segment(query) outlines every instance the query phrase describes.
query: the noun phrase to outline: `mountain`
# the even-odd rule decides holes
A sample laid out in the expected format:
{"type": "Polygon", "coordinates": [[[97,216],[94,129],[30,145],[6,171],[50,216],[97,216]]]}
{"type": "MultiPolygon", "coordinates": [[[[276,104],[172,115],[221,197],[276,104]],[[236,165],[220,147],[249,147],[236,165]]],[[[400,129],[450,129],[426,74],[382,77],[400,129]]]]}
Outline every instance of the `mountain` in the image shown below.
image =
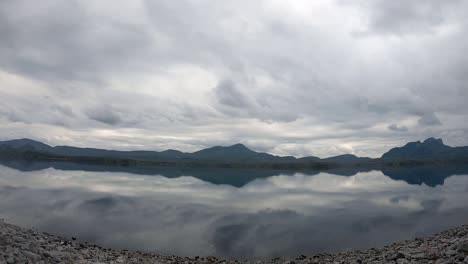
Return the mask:
{"type": "Polygon", "coordinates": [[[390,150],[386,153],[382,155],[381,160],[410,160],[433,161],[468,160],[468,147],[452,147],[448,146],[443,143],[442,139],[436,139],[431,137],[422,142],[420,141],[412,142],[408,143],[402,147],[397,147],[390,150]]]}
{"type": "Polygon", "coordinates": [[[44,143],[29,139],[14,139],[16,140],[4,141],[0,141],[0,148],[5,149],[15,149],[30,150],[45,151],[49,151],[52,147],[44,143]]]}
{"type": "Polygon", "coordinates": [[[90,148],[82,148],[67,146],[60,146],[52,147],[44,143],[29,139],[15,139],[17,140],[4,141],[0,141],[0,151],[4,156],[7,154],[13,154],[17,155],[22,152],[37,152],[43,154],[55,156],[78,157],[95,157],[118,158],[130,159],[147,160],[173,158],[181,155],[182,152],[171,150],[161,152],[151,151],[120,151],[100,149],[90,148]]]}
{"type": "Polygon", "coordinates": [[[100,149],[90,148],[81,148],[66,146],[56,146],[51,149],[48,153],[62,156],[83,157],[96,157],[119,158],[126,158],[146,160],[160,159],[164,158],[168,156],[172,157],[174,155],[167,155],[170,153],[164,153],[153,151],[120,151],[100,149]]]}
{"type": "Polygon", "coordinates": [[[155,151],[121,151],[91,148],[81,148],[69,146],[60,146],[52,147],[43,143],[29,139],[19,139],[8,141],[0,141],[0,151],[4,152],[14,152],[35,151],[40,153],[55,156],[74,157],[110,158],[144,160],[151,161],[200,161],[245,162],[288,162],[297,160],[293,157],[282,157],[264,153],[256,152],[241,144],[237,144],[227,147],[217,146],[190,153],[186,153],[171,149],[159,152],[155,151]]]}
{"type": "Polygon", "coordinates": [[[321,160],[319,157],[312,156],[308,156],[306,157],[298,158],[297,161],[300,162],[317,162],[321,160]]]}
{"type": "Polygon", "coordinates": [[[203,160],[222,161],[245,162],[270,162],[293,161],[297,160],[293,157],[282,157],[273,155],[266,153],[261,153],[251,150],[242,144],[237,144],[227,147],[217,146],[205,149],[192,153],[188,154],[188,157],[192,159],[203,160]]]}
{"type": "Polygon", "coordinates": [[[37,153],[38,152],[44,153],[50,151],[51,147],[43,143],[29,139],[15,139],[17,140],[4,141],[0,141],[0,158],[3,159],[30,159],[28,160],[37,159],[38,156],[37,153]]]}
{"type": "Polygon", "coordinates": [[[313,156],[300,158],[289,156],[277,156],[266,153],[253,151],[242,144],[237,144],[230,146],[217,146],[204,149],[191,153],[185,153],[177,150],[153,151],[121,151],[91,148],[81,148],[69,146],[57,146],[53,147],[43,143],[29,139],[21,139],[6,141],[0,141],[0,158],[20,158],[48,160],[48,159],[102,163],[110,164],[114,163],[128,165],[130,161],[134,164],[138,161],[148,161],[163,164],[169,163],[174,164],[184,163],[209,164],[237,164],[259,165],[269,167],[293,169],[297,168],[338,167],[349,167],[355,165],[365,165],[369,167],[382,165],[388,161],[392,162],[409,161],[405,163],[412,164],[416,161],[431,162],[464,162],[468,161],[468,147],[452,147],[445,145],[441,139],[430,138],[422,142],[411,142],[401,147],[394,148],[387,152],[379,159],[373,159],[347,154],[322,159],[313,156]]]}
{"type": "Polygon", "coordinates": [[[236,144],[228,147],[217,146],[200,150],[190,154],[190,158],[196,159],[213,160],[244,160],[249,159],[256,156],[258,153],[251,150],[241,144],[236,144]]]}
{"type": "Polygon", "coordinates": [[[363,163],[371,161],[373,159],[366,157],[358,157],[354,155],[350,154],[345,154],[343,155],[342,155],[326,158],[320,161],[327,162],[342,164],[359,163],[363,163]]]}

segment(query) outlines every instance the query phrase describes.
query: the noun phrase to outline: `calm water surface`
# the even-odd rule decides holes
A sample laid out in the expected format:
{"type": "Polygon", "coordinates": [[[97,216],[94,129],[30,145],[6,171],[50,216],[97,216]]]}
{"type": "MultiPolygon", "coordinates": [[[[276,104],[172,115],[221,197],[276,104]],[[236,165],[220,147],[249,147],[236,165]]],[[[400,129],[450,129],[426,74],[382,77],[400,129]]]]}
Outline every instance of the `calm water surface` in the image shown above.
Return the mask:
{"type": "Polygon", "coordinates": [[[52,168],[42,165],[10,166],[0,166],[0,217],[19,225],[36,227],[40,230],[69,237],[73,236],[108,247],[133,249],[188,256],[214,255],[231,258],[258,258],[307,254],[380,246],[399,240],[425,235],[468,222],[468,176],[456,170],[436,171],[428,169],[387,171],[318,173],[312,174],[257,171],[214,170],[173,171],[147,170],[120,172],[96,167],[73,165],[52,168]]]}

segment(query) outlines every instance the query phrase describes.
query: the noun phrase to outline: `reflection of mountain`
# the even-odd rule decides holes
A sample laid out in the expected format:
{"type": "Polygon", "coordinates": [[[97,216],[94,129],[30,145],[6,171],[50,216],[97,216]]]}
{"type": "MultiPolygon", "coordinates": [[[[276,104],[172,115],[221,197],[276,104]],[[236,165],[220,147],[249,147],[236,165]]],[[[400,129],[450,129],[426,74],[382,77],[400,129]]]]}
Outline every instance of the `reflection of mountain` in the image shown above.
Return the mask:
{"type": "Polygon", "coordinates": [[[414,167],[401,168],[395,167],[387,167],[382,169],[383,174],[395,180],[402,180],[410,184],[416,184],[418,185],[425,184],[431,187],[444,184],[445,179],[453,175],[464,175],[468,174],[468,166],[454,166],[448,167],[426,166],[418,166],[414,167]]]}
{"type": "MultiPolygon", "coordinates": [[[[241,187],[254,180],[260,178],[266,178],[281,174],[292,174],[295,172],[280,170],[273,170],[231,169],[211,168],[188,168],[184,167],[140,166],[133,167],[115,166],[96,165],[67,162],[38,162],[10,161],[0,161],[0,164],[21,171],[35,171],[50,168],[67,171],[79,171],[102,172],[122,172],[143,175],[158,175],[169,178],[176,178],[184,176],[190,176],[214,184],[221,184],[230,185],[236,187],[241,187]]],[[[310,176],[319,172],[310,172],[310,176]]]]}
{"type": "MultiPolygon", "coordinates": [[[[293,175],[295,171],[256,169],[239,169],[205,168],[170,167],[154,166],[137,166],[133,167],[97,165],[68,162],[32,162],[13,160],[4,161],[0,160],[0,164],[21,171],[34,171],[52,168],[59,170],[70,171],[111,172],[122,172],[143,175],[158,175],[169,178],[176,178],[184,176],[189,176],[217,185],[223,184],[241,188],[242,187],[255,179],[264,178],[280,175],[293,175]]],[[[383,174],[394,180],[401,180],[411,184],[419,185],[425,184],[431,187],[444,184],[445,179],[453,175],[457,175],[468,174],[468,166],[452,166],[448,167],[434,166],[417,166],[415,167],[386,167],[381,169],[383,174]]],[[[336,168],[327,170],[326,173],[343,176],[353,176],[360,172],[367,172],[371,169],[364,167],[351,167],[347,168],[336,168]]],[[[306,175],[312,176],[322,172],[318,170],[299,171],[306,175]]]]}

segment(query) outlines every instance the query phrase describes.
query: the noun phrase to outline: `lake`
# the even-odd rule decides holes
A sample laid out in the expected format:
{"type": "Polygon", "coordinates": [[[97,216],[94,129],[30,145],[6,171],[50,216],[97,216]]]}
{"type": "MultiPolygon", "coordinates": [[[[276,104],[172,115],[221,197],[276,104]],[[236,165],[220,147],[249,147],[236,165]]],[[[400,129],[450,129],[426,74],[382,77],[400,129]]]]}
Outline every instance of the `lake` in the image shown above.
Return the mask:
{"type": "Polygon", "coordinates": [[[212,255],[229,258],[259,258],[308,254],[381,246],[397,241],[431,234],[457,225],[466,224],[468,217],[468,171],[462,168],[418,168],[375,171],[288,172],[259,170],[148,168],[129,168],[107,167],[66,163],[9,163],[0,166],[0,217],[12,223],[67,237],[73,237],[108,247],[151,251],[167,255],[200,256],[212,255]]]}

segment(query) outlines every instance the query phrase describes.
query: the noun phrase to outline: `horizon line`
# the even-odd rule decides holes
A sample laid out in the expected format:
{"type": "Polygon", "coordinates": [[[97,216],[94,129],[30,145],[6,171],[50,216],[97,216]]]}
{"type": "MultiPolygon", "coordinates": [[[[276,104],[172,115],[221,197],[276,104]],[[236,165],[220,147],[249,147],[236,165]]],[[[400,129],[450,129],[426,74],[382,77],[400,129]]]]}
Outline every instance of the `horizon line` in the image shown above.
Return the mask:
{"type": "MultiPolygon", "coordinates": [[[[306,158],[311,157],[315,157],[321,159],[325,159],[342,156],[348,155],[352,155],[356,157],[363,158],[377,159],[380,158],[387,152],[394,148],[399,148],[397,147],[393,147],[389,149],[378,157],[374,158],[367,156],[358,156],[354,154],[350,153],[345,153],[332,156],[324,157],[320,157],[313,155],[298,157],[291,155],[287,155],[283,156],[261,151],[254,150],[247,146],[243,143],[237,143],[230,145],[215,145],[210,147],[206,147],[192,152],[186,152],[175,149],[166,149],[158,151],[158,150],[141,149],[127,150],[112,149],[91,147],[78,147],[71,145],[51,145],[42,141],[34,139],[28,138],[16,138],[14,139],[1,140],[0,142],[5,142],[18,140],[28,140],[44,144],[50,147],[70,147],[84,149],[91,149],[112,151],[127,152],[141,151],[156,152],[160,153],[167,151],[175,151],[186,154],[192,154],[204,150],[218,147],[227,148],[233,147],[237,145],[240,145],[251,151],[258,153],[262,153],[271,155],[279,157],[292,157],[296,159],[306,158]]],[[[411,143],[422,143],[432,139],[440,141],[445,145],[442,138],[429,137],[425,140],[411,141],[406,143],[405,145],[411,143]]]]}

